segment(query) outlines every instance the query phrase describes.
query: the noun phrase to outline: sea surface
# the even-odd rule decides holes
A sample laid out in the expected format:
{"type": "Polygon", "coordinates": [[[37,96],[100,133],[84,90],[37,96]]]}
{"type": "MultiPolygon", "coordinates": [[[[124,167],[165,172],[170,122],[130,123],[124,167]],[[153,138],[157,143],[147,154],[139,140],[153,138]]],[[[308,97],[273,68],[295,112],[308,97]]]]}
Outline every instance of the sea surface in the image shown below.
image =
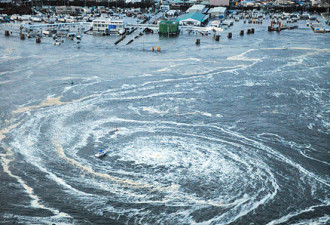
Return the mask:
{"type": "Polygon", "coordinates": [[[184,32],[175,38],[160,37],[156,34],[146,34],[135,39],[129,46],[125,43],[139,35],[138,30],[118,45],[113,45],[119,37],[84,35],[81,44],[68,40],[56,47],[51,38],[43,38],[40,45],[33,39],[19,40],[18,33],[6,38],[0,29],[0,224],[228,224],[329,224],[330,218],[330,60],[330,34],[316,34],[300,20],[298,29],[267,33],[268,20],[261,24],[245,24],[241,21],[221,34],[220,42],[216,42],[213,37],[184,32]],[[108,154],[102,160],[93,156],[101,149],[108,154]],[[255,28],[255,34],[246,35],[247,28],[255,28]],[[233,39],[227,39],[228,31],[233,33],[233,39]],[[162,48],[160,52],[150,50],[158,46],[162,48]],[[238,36],[241,29],[245,30],[245,36],[238,36]],[[200,45],[194,43],[199,37],[200,45]]]}

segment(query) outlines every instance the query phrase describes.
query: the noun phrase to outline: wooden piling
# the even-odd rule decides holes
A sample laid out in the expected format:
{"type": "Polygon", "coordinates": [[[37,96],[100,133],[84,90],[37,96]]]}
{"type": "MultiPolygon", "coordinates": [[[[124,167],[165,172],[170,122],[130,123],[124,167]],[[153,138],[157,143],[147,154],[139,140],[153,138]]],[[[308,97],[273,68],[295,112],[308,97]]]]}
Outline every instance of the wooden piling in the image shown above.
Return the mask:
{"type": "Polygon", "coordinates": [[[128,42],[127,43],[126,45],[132,44],[131,43],[135,40],[133,39],[128,42]]]}

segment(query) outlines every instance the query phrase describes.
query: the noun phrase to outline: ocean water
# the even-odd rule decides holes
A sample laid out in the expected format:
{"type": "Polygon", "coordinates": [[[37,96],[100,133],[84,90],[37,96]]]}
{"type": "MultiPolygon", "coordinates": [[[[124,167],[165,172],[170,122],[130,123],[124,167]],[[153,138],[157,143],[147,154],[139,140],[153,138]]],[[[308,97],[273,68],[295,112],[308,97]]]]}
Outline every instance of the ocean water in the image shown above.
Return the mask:
{"type": "Polygon", "coordinates": [[[267,32],[268,21],[261,24],[245,24],[241,21],[223,32],[219,43],[207,36],[182,33],[178,38],[168,38],[150,34],[137,38],[129,45],[125,44],[139,33],[137,31],[115,47],[116,36],[108,37],[85,35],[79,46],[73,41],[66,41],[60,46],[53,46],[53,40],[43,38],[41,44],[36,44],[34,39],[20,40],[18,35],[5,38],[1,29],[0,40],[0,224],[260,224],[328,224],[330,208],[330,168],[329,135],[330,121],[329,80],[330,34],[316,34],[301,21],[298,29],[272,33],[267,32]],[[255,27],[255,34],[239,36],[239,30],[255,27]],[[100,149],[107,151],[107,156],[101,160],[93,156],[100,149]],[[161,52],[151,52],[153,47],[161,46],[161,52]],[[228,40],[226,34],[233,31],[233,38],[228,40]],[[201,45],[195,45],[196,38],[201,39],[201,45]]]}

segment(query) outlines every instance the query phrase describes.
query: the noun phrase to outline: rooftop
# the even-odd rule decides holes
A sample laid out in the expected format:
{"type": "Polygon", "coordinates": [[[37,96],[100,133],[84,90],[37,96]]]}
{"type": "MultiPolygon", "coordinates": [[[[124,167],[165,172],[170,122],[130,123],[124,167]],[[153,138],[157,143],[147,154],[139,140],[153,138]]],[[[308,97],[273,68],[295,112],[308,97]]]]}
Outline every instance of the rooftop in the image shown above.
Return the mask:
{"type": "Polygon", "coordinates": [[[176,20],[179,21],[189,19],[198,20],[196,21],[204,22],[205,20],[206,15],[203,14],[199,12],[195,12],[187,14],[186,14],[176,20]]]}

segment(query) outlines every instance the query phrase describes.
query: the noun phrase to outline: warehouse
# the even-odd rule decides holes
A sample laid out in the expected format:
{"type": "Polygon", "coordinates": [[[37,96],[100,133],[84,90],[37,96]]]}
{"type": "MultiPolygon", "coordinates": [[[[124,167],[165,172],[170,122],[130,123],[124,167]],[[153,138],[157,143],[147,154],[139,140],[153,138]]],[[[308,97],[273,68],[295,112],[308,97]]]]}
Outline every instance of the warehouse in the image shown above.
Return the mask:
{"type": "Polygon", "coordinates": [[[224,7],[214,7],[216,8],[211,8],[208,13],[211,18],[220,18],[220,19],[225,17],[227,12],[227,9],[224,7]]]}
{"type": "Polygon", "coordinates": [[[193,12],[195,13],[190,13],[182,16],[176,20],[178,21],[180,25],[187,25],[200,26],[207,21],[208,17],[208,16],[203,14],[199,12],[193,12]]]}

